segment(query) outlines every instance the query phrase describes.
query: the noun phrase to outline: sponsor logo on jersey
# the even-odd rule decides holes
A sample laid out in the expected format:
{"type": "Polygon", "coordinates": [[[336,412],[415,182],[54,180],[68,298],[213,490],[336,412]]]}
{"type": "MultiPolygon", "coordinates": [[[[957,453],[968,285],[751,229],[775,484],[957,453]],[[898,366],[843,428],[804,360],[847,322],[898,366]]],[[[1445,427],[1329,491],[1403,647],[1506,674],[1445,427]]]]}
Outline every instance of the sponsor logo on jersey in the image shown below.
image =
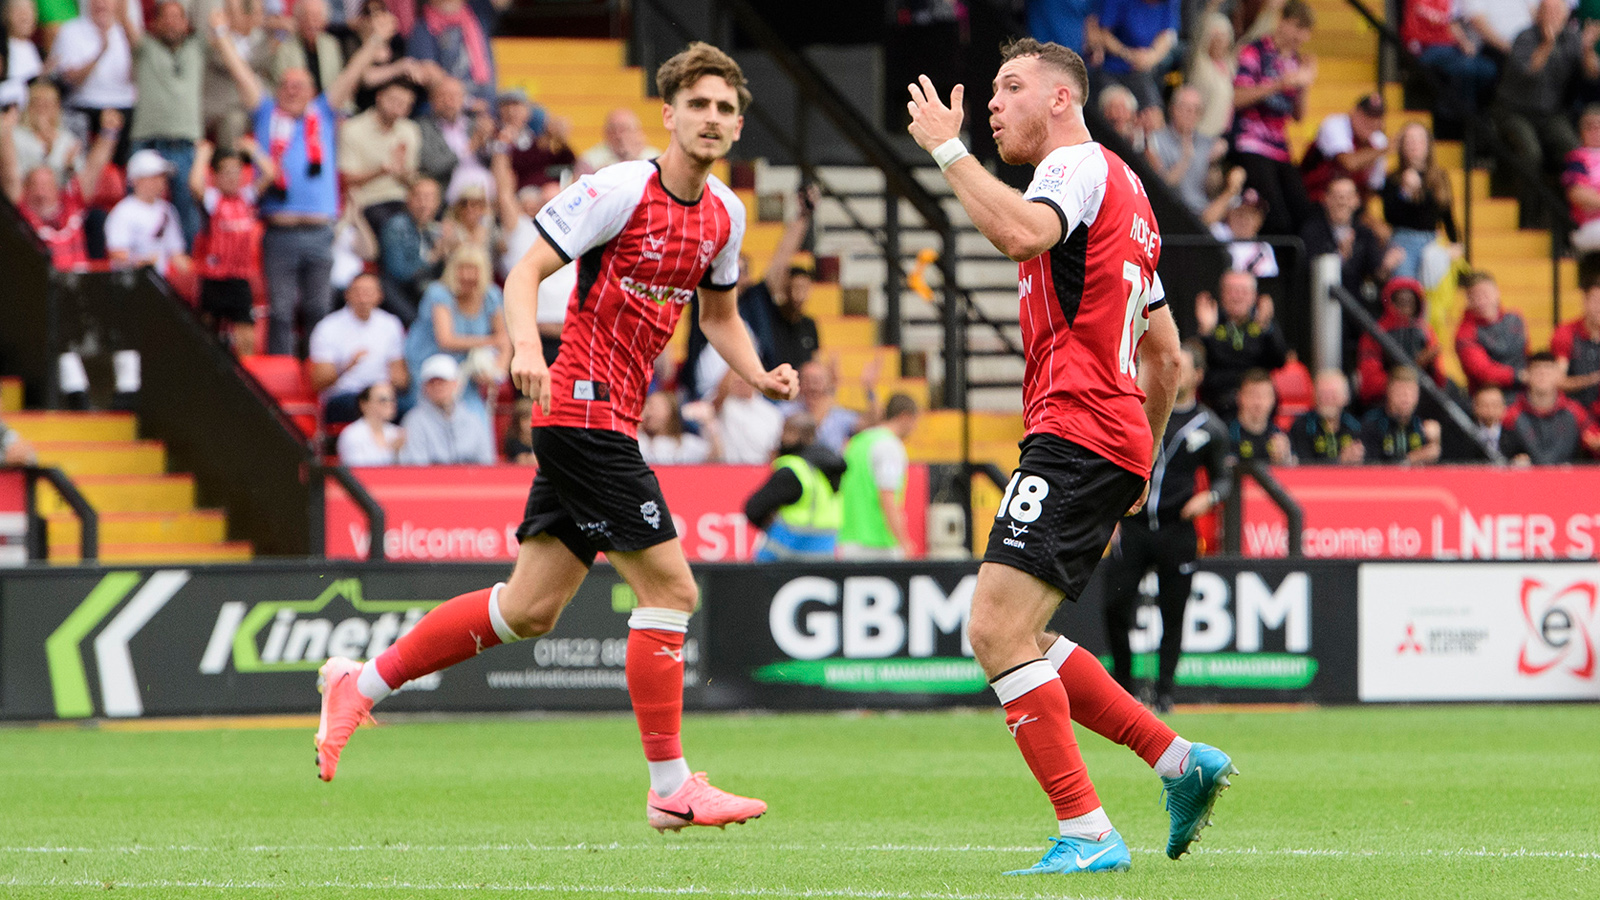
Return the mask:
{"type": "Polygon", "coordinates": [[[641,250],[641,255],[647,259],[659,261],[663,259],[666,240],[665,235],[658,236],[646,234],[643,239],[644,246],[641,250]]]}
{"type": "Polygon", "coordinates": [[[587,380],[576,380],[573,386],[573,400],[599,402],[609,402],[609,383],[587,380]]]}
{"type": "Polygon", "coordinates": [[[639,299],[663,305],[670,301],[682,305],[688,303],[693,295],[692,289],[648,284],[634,279],[630,276],[624,276],[620,283],[622,290],[626,293],[639,299]]]}
{"type": "Polygon", "coordinates": [[[570,234],[570,227],[553,207],[547,207],[539,213],[551,224],[561,231],[564,234],[570,234]]]}
{"type": "Polygon", "coordinates": [[[1030,194],[1036,196],[1059,191],[1063,184],[1063,180],[1059,178],[1046,178],[1035,183],[1030,194]]]}

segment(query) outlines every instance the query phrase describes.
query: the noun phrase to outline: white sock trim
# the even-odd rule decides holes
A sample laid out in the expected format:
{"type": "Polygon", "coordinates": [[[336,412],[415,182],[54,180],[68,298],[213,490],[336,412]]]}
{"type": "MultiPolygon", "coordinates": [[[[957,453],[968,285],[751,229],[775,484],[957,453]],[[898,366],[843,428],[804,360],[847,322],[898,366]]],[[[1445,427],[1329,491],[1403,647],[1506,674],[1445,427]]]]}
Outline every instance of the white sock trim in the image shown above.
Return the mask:
{"type": "Polygon", "coordinates": [[[1040,659],[1023,665],[1007,673],[990,684],[1002,705],[1008,704],[1030,692],[1052,681],[1059,681],[1059,676],[1054,668],[1046,660],[1040,659]]]}
{"type": "Polygon", "coordinates": [[[502,643],[511,643],[521,639],[508,624],[504,618],[498,602],[499,593],[505,587],[505,583],[497,583],[491,590],[488,600],[488,611],[492,626],[496,634],[502,643]]]}
{"type": "Polygon", "coordinates": [[[666,799],[678,791],[692,776],[685,758],[680,757],[672,760],[660,761],[647,761],[652,790],[659,798],[666,799]]]}
{"type": "Polygon", "coordinates": [[[685,634],[692,614],[684,611],[658,607],[636,607],[631,614],[628,623],[630,629],[643,630],[660,630],[685,634]]]}
{"type": "Polygon", "coordinates": [[[1045,658],[1055,670],[1059,671],[1073,651],[1079,648],[1077,644],[1063,636],[1058,636],[1056,640],[1045,653],[1045,658]]]}
{"type": "Polygon", "coordinates": [[[379,674],[374,660],[368,660],[363,665],[358,677],[357,686],[357,691],[375,703],[387,697],[393,690],[379,674]]]}
{"type": "Polygon", "coordinates": [[[1176,735],[1153,767],[1159,776],[1170,778],[1176,778],[1184,773],[1186,761],[1192,746],[1191,742],[1176,735]]]}
{"type": "Polygon", "coordinates": [[[1061,836],[1093,840],[1103,840],[1106,834],[1114,828],[1102,806],[1084,815],[1068,819],[1058,820],[1058,825],[1061,836]]]}

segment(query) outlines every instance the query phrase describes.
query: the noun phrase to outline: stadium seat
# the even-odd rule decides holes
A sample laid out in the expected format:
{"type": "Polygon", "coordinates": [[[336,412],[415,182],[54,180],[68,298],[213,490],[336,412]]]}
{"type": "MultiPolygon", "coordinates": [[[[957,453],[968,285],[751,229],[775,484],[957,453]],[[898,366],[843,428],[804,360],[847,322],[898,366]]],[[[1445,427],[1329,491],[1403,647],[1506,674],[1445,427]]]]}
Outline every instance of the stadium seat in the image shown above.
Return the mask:
{"type": "Polygon", "coordinates": [[[1307,367],[1297,359],[1290,359],[1286,364],[1273,372],[1271,376],[1278,399],[1277,423],[1280,429],[1287,431],[1294,419],[1314,406],[1314,389],[1312,377],[1307,367]]]}
{"type": "Polygon", "coordinates": [[[318,397],[311,387],[302,362],[292,355],[256,355],[240,359],[241,364],[276,402],[285,414],[291,418],[303,437],[309,439],[317,435],[320,413],[318,397]]]}

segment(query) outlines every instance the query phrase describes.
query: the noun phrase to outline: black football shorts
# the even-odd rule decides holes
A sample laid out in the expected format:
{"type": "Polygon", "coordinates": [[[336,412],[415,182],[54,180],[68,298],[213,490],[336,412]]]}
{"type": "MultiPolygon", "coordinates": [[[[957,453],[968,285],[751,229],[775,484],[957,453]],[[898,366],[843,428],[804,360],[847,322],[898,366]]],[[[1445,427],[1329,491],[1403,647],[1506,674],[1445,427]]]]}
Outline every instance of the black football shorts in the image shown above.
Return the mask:
{"type": "Polygon", "coordinates": [[[533,444],[538,466],[525,509],[524,521],[516,532],[520,541],[545,532],[560,540],[586,565],[591,565],[599,551],[639,551],[678,537],[657,478],[642,458],[637,440],[615,431],[557,426],[534,428],[533,444]]]}
{"type": "Polygon", "coordinates": [[[1144,478],[1080,445],[1051,434],[1039,433],[1025,437],[1018,467],[1007,486],[988,540],[984,561],[1011,566],[1063,590],[1067,599],[1077,600],[1104,551],[1117,523],[1143,491],[1144,478]]]}

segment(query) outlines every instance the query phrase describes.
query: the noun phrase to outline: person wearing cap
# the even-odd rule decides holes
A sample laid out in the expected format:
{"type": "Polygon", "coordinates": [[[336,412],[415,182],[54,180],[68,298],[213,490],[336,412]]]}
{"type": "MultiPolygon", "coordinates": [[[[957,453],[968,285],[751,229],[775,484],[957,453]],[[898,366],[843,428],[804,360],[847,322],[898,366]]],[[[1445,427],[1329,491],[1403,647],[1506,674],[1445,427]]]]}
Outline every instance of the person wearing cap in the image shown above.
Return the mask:
{"type": "Polygon", "coordinates": [[[1389,145],[1384,129],[1386,105],[1381,93],[1373,92],[1360,98],[1350,112],[1331,114],[1320,124],[1314,141],[1302,160],[1301,169],[1308,196],[1315,203],[1321,203],[1329,182],[1341,175],[1352,177],[1360,191],[1363,203],[1382,188],[1386,177],[1385,160],[1389,145]]]}
{"type": "Polygon", "coordinates": [[[419,61],[436,63],[446,75],[461,80],[471,93],[486,100],[492,99],[497,81],[494,59],[488,37],[492,35],[501,12],[510,6],[511,0],[427,0],[421,6],[408,38],[407,55],[419,61]]]}
{"type": "Polygon", "coordinates": [[[447,354],[437,354],[428,358],[420,367],[421,401],[404,416],[400,424],[406,439],[397,459],[401,465],[491,465],[496,459],[489,424],[484,416],[473,412],[459,402],[460,391],[459,368],[455,359],[447,354]]]}
{"type": "Polygon", "coordinates": [[[345,121],[339,131],[339,170],[350,200],[365,217],[374,235],[382,235],[387,220],[405,211],[408,187],[419,177],[421,134],[418,124],[408,118],[414,98],[412,85],[404,79],[395,79],[379,87],[373,107],[345,121]]]}
{"type": "Polygon", "coordinates": [[[1236,271],[1248,272],[1258,279],[1275,278],[1281,273],[1271,244],[1257,240],[1270,207],[1256,189],[1247,187],[1240,194],[1221,222],[1214,223],[1210,229],[1214,237],[1228,246],[1231,268],[1236,271]]]}
{"type": "Polygon", "coordinates": [[[123,267],[151,266],[159,273],[164,273],[170,264],[179,269],[187,269],[188,261],[181,221],[175,208],[164,196],[168,179],[173,173],[172,165],[154,150],[140,150],[130,157],[126,170],[131,192],[112,209],[105,222],[106,241],[109,258],[114,266],[123,267]]]}
{"type": "Polygon", "coordinates": [[[285,71],[274,95],[265,99],[256,83],[240,84],[241,99],[253,110],[255,141],[266,149],[278,173],[258,204],[266,225],[262,243],[263,266],[270,307],[268,353],[291,354],[297,349],[296,316],[303,317],[306,333],[332,308],[333,223],[339,218],[338,163],[335,110],[349,102],[362,75],[384,48],[395,27],[392,15],[376,16],[368,39],[330,86],[318,94],[311,74],[302,68],[285,71]]]}

